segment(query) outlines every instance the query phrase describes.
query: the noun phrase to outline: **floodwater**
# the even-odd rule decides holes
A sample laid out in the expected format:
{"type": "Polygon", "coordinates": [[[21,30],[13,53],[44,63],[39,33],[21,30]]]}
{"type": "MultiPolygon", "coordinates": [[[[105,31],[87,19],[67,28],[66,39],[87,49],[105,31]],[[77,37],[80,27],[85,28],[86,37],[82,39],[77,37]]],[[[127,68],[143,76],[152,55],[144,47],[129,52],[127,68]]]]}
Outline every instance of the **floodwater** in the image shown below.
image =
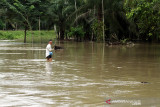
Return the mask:
{"type": "Polygon", "coordinates": [[[58,43],[57,45],[63,46],[65,50],[58,50],[54,52],[53,62],[46,62],[45,57],[45,48],[47,44],[26,44],[20,43],[13,41],[0,41],[0,106],[4,107],[6,106],[21,107],[25,106],[42,107],[130,107],[134,106],[143,107],[160,107],[160,45],[154,44],[137,44],[133,46],[115,46],[109,47],[104,45],[100,43],[94,43],[90,42],[86,43],[78,42],[80,43],[70,42],[58,43]]]}

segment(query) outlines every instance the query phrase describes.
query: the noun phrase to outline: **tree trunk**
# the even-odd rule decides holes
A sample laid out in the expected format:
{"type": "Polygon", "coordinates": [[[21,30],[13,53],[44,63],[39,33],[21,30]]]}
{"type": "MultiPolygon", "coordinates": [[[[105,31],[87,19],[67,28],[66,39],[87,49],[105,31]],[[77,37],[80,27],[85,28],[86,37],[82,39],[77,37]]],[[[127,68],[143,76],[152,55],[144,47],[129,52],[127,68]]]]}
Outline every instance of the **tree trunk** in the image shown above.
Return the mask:
{"type": "Polygon", "coordinates": [[[39,15],[39,34],[41,41],[42,44],[42,40],[41,31],[40,33],[41,29],[41,20],[39,15]]]}
{"type": "Polygon", "coordinates": [[[102,21],[102,5],[98,6],[98,20],[101,21],[102,21]]]}
{"type": "Polygon", "coordinates": [[[58,41],[60,38],[60,29],[58,32],[58,41]]]}
{"type": "Polygon", "coordinates": [[[39,18],[39,32],[41,29],[41,24],[40,15],[39,18]]]}
{"type": "MultiPolygon", "coordinates": [[[[24,43],[26,43],[26,37],[27,37],[27,29],[32,30],[32,28],[31,26],[28,19],[28,15],[27,18],[24,18],[25,20],[24,24],[26,24],[24,25],[25,26],[25,31],[24,31],[25,32],[25,36],[24,36],[24,43]]],[[[32,35],[33,36],[33,35],[32,35]]],[[[32,38],[33,38],[33,37],[32,38]]]]}
{"type": "MultiPolygon", "coordinates": [[[[75,1],[75,11],[77,11],[77,4],[76,0],[75,1]]],[[[77,20],[77,12],[76,14],[76,18],[77,20]]],[[[76,25],[77,25],[77,21],[76,20],[76,25]]]]}
{"type": "Polygon", "coordinates": [[[60,29],[60,40],[64,40],[64,30],[62,29],[60,29]]]}
{"type": "Polygon", "coordinates": [[[24,43],[26,43],[26,38],[27,32],[27,28],[25,26],[25,29],[24,34],[25,32],[24,39],[24,43]]]}
{"type": "Polygon", "coordinates": [[[6,20],[5,18],[5,23],[3,27],[3,30],[6,30],[6,25],[7,27],[6,20]]]}
{"type": "Polygon", "coordinates": [[[102,14],[103,26],[103,41],[105,44],[105,33],[104,24],[105,26],[104,19],[104,0],[102,0],[102,14]]]}
{"type": "Polygon", "coordinates": [[[16,25],[16,32],[17,30],[17,26],[18,26],[16,22],[15,25],[16,23],[15,27],[16,25]]]}
{"type": "Polygon", "coordinates": [[[61,23],[60,28],[60,40],[64,40],[64,35],[65,31],[64,27],[65,29],[64,24],[61,23]]]}

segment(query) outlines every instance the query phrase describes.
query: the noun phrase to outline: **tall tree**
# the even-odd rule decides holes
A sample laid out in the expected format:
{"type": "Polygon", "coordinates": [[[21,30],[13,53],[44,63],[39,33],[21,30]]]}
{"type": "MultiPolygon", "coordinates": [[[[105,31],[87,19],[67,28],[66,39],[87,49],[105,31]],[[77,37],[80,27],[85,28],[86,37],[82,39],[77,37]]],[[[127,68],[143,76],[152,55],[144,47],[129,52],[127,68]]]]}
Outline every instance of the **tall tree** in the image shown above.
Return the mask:
{"type": "Polygon", "coordinates": [[[25,31],[24,32],[25,34],[24,39],[24,43],[26,43],[26,36],[27,30],[32,30],[31,21],[32,23],[32,18],[34,15],[32,14],[35,7],[34,8],[34,3],[38,1],[36,0],[28,1],[18,0],[20,1],[16,0],[12,1],[3,0],[4,5],[8,8],[10,12],[13,12],[15,16],[17,15],[21,17],[22,19],[25,31]]]}
{"type": "Polygon", "coordinates": [[[75,5],[71,5],[71,1],[70,3],[69,0],[51,0],[50,3],[49,10],[48,8],[48,13],[53,19],[54,24],[55,24],[57,25],[57,29],[60,34],[60,38],[58,39],[63,40],[64,38],[65,32],[67,24],[68,23],[66,19],[67,19],[67,18],[71,13],[75,11],[75,5]]]}
{"type": "MultiPolygon", "coordinates": [[[[77,13],[79,14],[76,20],[82,21],[83,18],[85,22],[86,25],[88,21],[89,25],[90,23],[90,29],[91,27],[92,23],[94,28],[93,31],[95,35],[98,40],[104,40],[104,33],[106,32],[104,28],[106,27],[108,28],[109,32],[109,34],[116,34],[118,39],[119,40],[120,40],[128,36],[128,32],[129,32],[128,26],[129,26],[125,13],[123,6],[124,1],[122,0],[93,0],[84,0],[85,4],[81,6],[81,7],[77,9],[77,13]],[[97,29],[97,33],[96,34],[95,29],[97,29]],[[105,21],[105,24],[103,24],[104,23],[105,21]],[[103,26],[105,25],[105,27],[103,26]],[[103,27],[100,27],[101,26],[103,27]]],[[[72,16],[74,16],[75,13],[74,12],[72,16]]],[[[109,38],[109,35],[108,36],[109,38]]]]}
{"type": "Polygon", "coordinates": [[[146,40],[155,41],[159,39],[160,39],[160,35],[159,37],[160,31],[159,33],[160,29],[160,7],[159,9],[160,5],[160,1],[158,0],[150,0],[146,1],[144,0],[140,0],[136,2],[136,4],[137,5],[134,5],[134,9],[133,6],[133,5],[135,2],[133,2],[133,4],[128,5],[125,6],[127,11],[127,15],[128,19],[135,23],[139,32],[140,37],[139,38],[143,40],[146,40]]]}

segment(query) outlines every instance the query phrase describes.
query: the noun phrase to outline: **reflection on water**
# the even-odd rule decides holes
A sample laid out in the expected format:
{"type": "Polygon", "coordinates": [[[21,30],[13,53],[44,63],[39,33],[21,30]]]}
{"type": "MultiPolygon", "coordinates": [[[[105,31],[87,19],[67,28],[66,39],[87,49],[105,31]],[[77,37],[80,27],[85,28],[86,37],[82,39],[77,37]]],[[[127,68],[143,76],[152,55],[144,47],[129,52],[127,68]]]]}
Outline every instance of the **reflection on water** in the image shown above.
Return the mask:
{"type": "Polygon", "coordinates": [[[108,47],[102,44],[98,43],[78,43],[66,42],[62,44],[65,49],[56,51],[53,57],[53,62],[46,62],[45,55],[45,50],[46,44],[33,44],[35,45],[18,43],[14,41],[11,42],[7,41],[0,41],[0,106],[44,106],[48,107],[61,106],[61,107],[68,106],[87,106],[93,107],[97,106],[116,107],[141,106],[144,107],[158,107],[160,104],[160,82],[159,78],[160,74],[160,45],[136,45],[133,47],[118,46],[108,47]],[[110,104],[105,102],[111,98],[110,104]],[[140,82],[148,82],[147,84],[140,82]]]}
{"type": "Polygon", "coordinates": [[[53,70],[52,69],[52,64],[54,63],[50,62],[46,62],[46,67],[45,65],[46,69],[46,72],[51,72],[51,74],[53,70]]]}

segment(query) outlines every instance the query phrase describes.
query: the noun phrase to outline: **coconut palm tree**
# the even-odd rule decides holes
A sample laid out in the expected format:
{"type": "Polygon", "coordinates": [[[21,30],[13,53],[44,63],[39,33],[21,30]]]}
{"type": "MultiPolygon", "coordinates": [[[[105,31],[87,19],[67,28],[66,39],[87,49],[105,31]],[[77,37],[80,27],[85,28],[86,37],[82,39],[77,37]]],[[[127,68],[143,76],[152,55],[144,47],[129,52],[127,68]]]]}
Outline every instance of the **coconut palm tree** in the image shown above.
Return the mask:
{"type": "Polygon", "coordinates": [[[59,39],[63,40],[64,38],[65,31],[66,29],[65,30],[66,26],[66,20],[67,16],[71,13],[70,12],[74,11],[74,6],[70,6],[68,0],[51,0],[50,3],[50,5],[48,9],[48,13],[51,18],[52,16],[52,20],[51,20],[56,26],[57,24],[57,29],[60,34],[60,38],[59,39]]]}
{"type": "MultiPolygon", "coordinates": [[[[104,25],[108,28],[108,32],[111,34],[116,34],[119,40],[124,38],[127,37],[128,33],[127,35],[128,32],[125,32],[129,30],[128,28],[129,24],[128,20],[126,18],[125,11],[123,7],[124,3],[124,0],[104,0],[106,1],[100,0],[84,0],[84,4],[82,6],[78,8],[76,12],[75,12],[69,17],[75,16],[75,14],[78,14],[77,18],[74,20],[79,21],[85,21],[86,25],[88,23],[90,26],[91,29],[91,24],[93,24],[97,19],[100,22],[105,23],[101,25],[103,26],[102,28],[105,28],[104,27],[104,25]]],[[[102,32],[104,32],[104,31],[104,29],[101,29],[103,30],[102,32]]],[[[109,37],[109,34],[108,36],[105,37],[109,37]]],[[[104,35],[104,33],[102,34],[104,35]]]]}

